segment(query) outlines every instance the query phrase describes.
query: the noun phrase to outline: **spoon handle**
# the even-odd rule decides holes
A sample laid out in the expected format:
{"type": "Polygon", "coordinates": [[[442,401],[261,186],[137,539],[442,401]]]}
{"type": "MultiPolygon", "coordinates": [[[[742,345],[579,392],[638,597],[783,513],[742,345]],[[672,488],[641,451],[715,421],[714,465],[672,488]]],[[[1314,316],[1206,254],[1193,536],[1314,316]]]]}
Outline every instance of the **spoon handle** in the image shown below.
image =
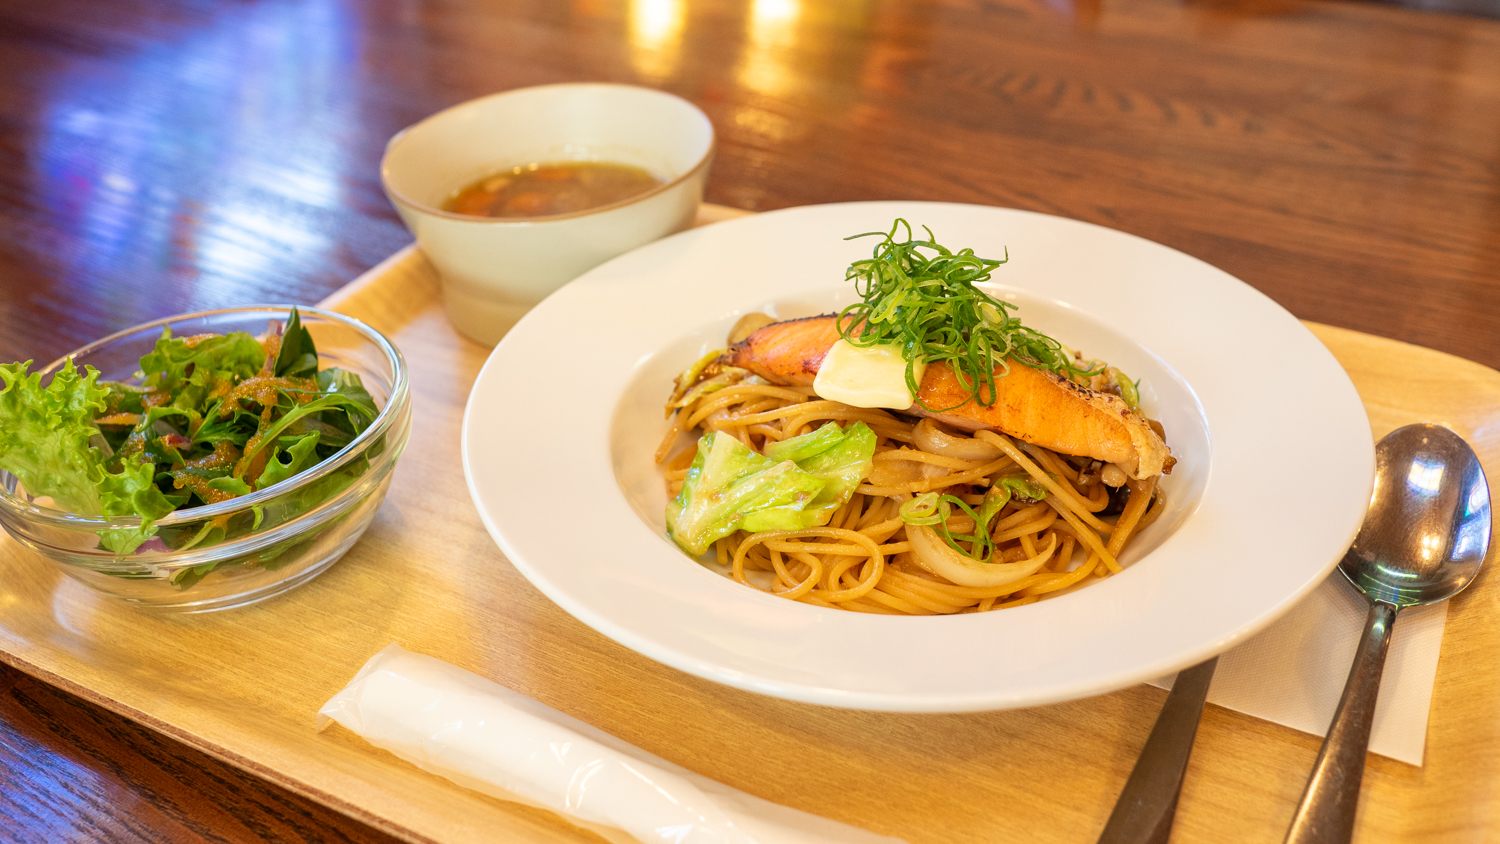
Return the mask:
{"type": "Polygon", "coordinates": [[[1365,760],[1383,667],[1397,610],[1389,604],[1372,602],[1367,621],[1344,691],[1285,840],[1289,844],[1305,844],[1349,841],[1352,835],[1365,760]]]}
{"type": "Polygon", "coordinates": [[[1166,844],[1171,829],[1179,792],[1217,660],[1216,656],[1179,673],[1100,838],[1098,844],[1166,844]]]}

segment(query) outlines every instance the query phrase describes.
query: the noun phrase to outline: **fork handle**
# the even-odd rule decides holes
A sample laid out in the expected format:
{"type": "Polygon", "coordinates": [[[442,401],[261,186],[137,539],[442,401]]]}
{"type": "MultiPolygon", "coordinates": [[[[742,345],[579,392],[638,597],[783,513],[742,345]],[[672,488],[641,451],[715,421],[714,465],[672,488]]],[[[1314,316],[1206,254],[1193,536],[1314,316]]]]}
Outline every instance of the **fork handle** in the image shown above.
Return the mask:
{"type": "Polygon", "coordinates": [[[1286,838],[1287,844],[1307,844],[1349,841],[1352,836],[1365,760],[1384,663],[1397,610],[1393,605],[1373,601],[1364,631],[1339,704],[1306,786],[1286,838]]]}
{"type": "Polygon", "coordinates": [[[1165,844],[1171,829],[1179,792],[1217,660],[1213,658],[1179,673],[1098,842],[1102,844],[1165,844]]]}

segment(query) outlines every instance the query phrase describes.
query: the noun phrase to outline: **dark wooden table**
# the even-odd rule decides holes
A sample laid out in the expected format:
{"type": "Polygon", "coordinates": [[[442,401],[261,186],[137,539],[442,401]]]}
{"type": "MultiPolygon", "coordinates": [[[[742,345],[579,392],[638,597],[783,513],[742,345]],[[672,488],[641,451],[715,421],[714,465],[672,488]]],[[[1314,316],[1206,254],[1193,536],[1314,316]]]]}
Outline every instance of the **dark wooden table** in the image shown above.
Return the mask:
{"type": "MultiPolygon", "coordinates": [[[[276,0],[269,2],[13,1],[0,4],[0,359],[50,359],[106,332],[172,312],[264,301],[314,302],[409,241],[381,192],[375,168],[386,137],[432,111],[487,92],[563,80],[616,80],[664,88],[700,104],[720,133],[708,199],[749,210],[872,197],[951,200],[1021,207],[1089,220],[1152,238],[1226,268],[1303,317],[1423,344],[1500,366],[1500,21],[1384,6],[1290,0],[1239,3],[961,2],[554,2],[276,0]]],[[[0,665],[0,839],[374,839],[377,833],[0,665]]],[[[1494,9],[1486,0],[1457,0],[1471,10],[1494,9]]]]}

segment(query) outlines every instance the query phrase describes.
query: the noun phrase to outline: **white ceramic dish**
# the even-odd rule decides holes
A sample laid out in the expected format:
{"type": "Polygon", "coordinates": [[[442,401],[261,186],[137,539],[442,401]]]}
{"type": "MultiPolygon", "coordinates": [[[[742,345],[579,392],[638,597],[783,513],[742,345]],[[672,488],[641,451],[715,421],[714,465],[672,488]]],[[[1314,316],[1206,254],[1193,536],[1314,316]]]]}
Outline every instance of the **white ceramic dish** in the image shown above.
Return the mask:
{"type": "Polygon", "coordinates": [[[492,345],[523,313],[561,285],[603,261],[690,225],[699,205],[713,149],[714,131],[707,117],[690,102],[664,92],[619,84],[565,83],[509,91],[468,101],[430,116],[391,138],[381,164],[381,179],[387,195],[442,279],[445,305],[455,328],[474,339],[492,345]],[[579,212],[544,217],[492,219],[452,213],[440,206],[460,188],[478,179],[518,165],[563,161],[607,161],[641,167],[664,181],[660,186],[624,201],[579,212]]]}
{"type": "Polygon", "coordinates": [[[474,385],[463,423],[463,462],[471,494],[486,526],[511,562],[558,605],[607,636],[667,665],[743,689],[825,705],[896,711],[966,711],[1032,705],[1101,693],[1170,673],[1230,647],[1272,622],[1328,574],[1358,529],[1374,475],[1369,420],[1353,387],[1331,354],[1290,314],[1244,283],[1194,258],[1137,237],[1080,222],[1015,210],[947,204],[891,202],[816,206],[763,214],[684,233],[615,259],[560,290],[530,313],[496,349],[474,385]],[[1166,488],[1171,509],[1136,545],[1125,572],[1036,604],[984,614],[914,618],[871,616],[799,604],[742,587],[683,555],[663,534],[665,493],[650,456],[666,424],[659,411],[673,374],[721,339],[739,313],[770,307],[784,317],[820,312],[853,299],[843,268],[874,245],[844,236],[887,227],[897,215],[933,228],[941,243],[1012,257],[993,277],[1001,292],[1022,304],[1021,318],[1142,378],[1145,409],[1162,419],[1179,462],[1166,488]]]}

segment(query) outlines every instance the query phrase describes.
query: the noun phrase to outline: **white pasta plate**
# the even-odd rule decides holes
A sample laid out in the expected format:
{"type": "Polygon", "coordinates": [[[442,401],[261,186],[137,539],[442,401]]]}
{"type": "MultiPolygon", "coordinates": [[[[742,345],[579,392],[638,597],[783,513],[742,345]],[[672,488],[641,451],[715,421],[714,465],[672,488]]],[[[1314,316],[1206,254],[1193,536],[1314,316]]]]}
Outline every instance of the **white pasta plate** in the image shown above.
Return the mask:
{"type": "Polygon", "coordinates": [[[549,598],[593,629],[657,661],[711,680],[767,695],[838,707],[911,712],[958,712],[1034,705],[1098,694],[1162,676],[1228,649],[1272,623],[1327,575],[1353,539],[1366,509],[1373,477],[1373,446],[1365,410],[1341,366],[1302,324],[1264,295],[1219,269],[1162,245],[1092,224],[1017,210],[952,204],[880,202],[813,206],[749,216],[676,235],[610,261],[559,290],[529,313],[495,349],[472,388],[462,434],[464,471],[478,514],[509,561],[549,598]],[[844,268],[873,247],[847,235],[888,228],[897,216],[932,229],[941,243],[1011,258],[993,274],[993,291],[1019,305],[1022,320],[1139,378],[1145,412],[1162,421],[1178,464],[1163,486],[1169,506],[1123,555],[1124,571],[1034,604],[938,618],[870,615],[798,603],[744,586],[679,551],[664,533],[666,491],[652,454],[667,425],[661,410],[675,374],[723,339],[740,314],[764,309],[784,318],[826,312],[855,300],[844,268]]]}

